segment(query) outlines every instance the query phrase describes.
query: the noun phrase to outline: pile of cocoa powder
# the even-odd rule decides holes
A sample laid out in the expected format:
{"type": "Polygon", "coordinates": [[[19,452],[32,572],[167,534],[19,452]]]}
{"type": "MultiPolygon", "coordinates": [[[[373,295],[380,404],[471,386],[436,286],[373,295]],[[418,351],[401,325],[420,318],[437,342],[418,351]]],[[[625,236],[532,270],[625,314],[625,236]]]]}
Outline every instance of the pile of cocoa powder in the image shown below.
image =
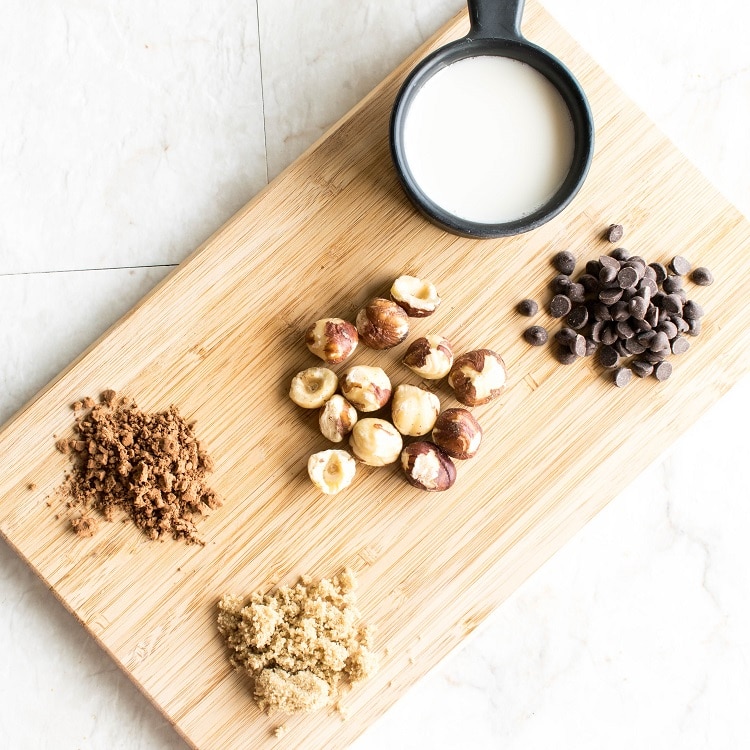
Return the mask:
{"type": "Polygon", "coordinates": [[[71,457],[73,466],[63,488],[74,531],[81,536],[93,536],[98,525],[91,511],[98,511],[107,520],[112,520],[116,509],[122,509],[151,540],[167,535],[193,543],[200,543],[194,520],[222,504],[216,493],[207,486],[205,478],[213,469],[213,462],[195,436],[193,428],[179,413],[175,406],[158,413],[143,413],[128,396],[119,396],[112,389],[102,392],[99,403],[90,398],[72,404],[76,415],[73,437],[57,440],[56,448],[71,457]]]}

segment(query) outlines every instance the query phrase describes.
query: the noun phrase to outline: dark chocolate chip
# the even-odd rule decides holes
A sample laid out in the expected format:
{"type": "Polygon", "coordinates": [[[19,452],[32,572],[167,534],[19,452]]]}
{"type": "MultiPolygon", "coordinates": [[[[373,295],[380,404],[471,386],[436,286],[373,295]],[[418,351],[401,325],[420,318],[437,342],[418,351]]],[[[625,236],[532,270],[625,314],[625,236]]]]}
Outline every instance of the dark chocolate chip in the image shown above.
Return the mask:
{"type": "Polygon", "coordinates": [[[648,307],[648,302],[644,297],[636,296],[631,299],[628,303],[628,311],[631,316],[639,320],[643,320],[646,314],[648,307]]]}
{"type": "Polygon", "coordinates": [[[533,346],[542,346],[548,341],[548,334],[545,328],[538,325],[529,327],[525,330],[523,336],[526,341],[533,346]]]}
{"type": "Polygon", "coordinates": [[[640,343],[647,347],[649,347],[652,340],[657,335],[657,331],[652,329],[638,334],[637,339],[640,343]]]}
{"type": "Polygon", "coordinates": [[[554,318],[562,318],[571,310],[572,306],[571,300],[566,296],[562,294],[556,294],[549,303],[549,314],[554,318]]]}
{"type": "Polygon", "coordinates": [[[596,321],[591,328],[591,340],[598,344],[601,342],[601,335],[606,322],[602,321],[596,321]]]}
{"type": "Polygon", "coordinates": [[[689,325],[688,333],[693,336],[697,336],[700,334],[702,326],[701,319],[699,318],[692,318],[687,321],[689,325]]]}
{"type": "Polygon", "coordinates": [[[631,370],[627,367],[618,367],[614,373],[614,382],[617,387],[625,387],[632,380],[633,374],[631,370]]]}
{"type": "Polygon", "coordinates": [[[655,274],[655,278],[654,280],[658,283],[662,283],[666,278],[668,274],[666,267],[662,263],[655,262],[648,265],[653,269],[655,274]]]}
{"type": "Polygon", "coordinates": [[[609,268],[615,271],[615,275],[620,269],[621,265],[620,261],[610,255],[603,255],[598,258],[601,268],[609,268]]]}
{"type": "Polygon", "coordinates": [[[655,305],[651,305],[646,314],[644,320],[653,328],[658,324],[659,320],[659,310],[655,305]]]}
{"type": "Polygon", "coordinates": [[[607,285],[616,282],[618,270],[612,267],[606,266],[602,266],[600,272],[599,270],[598,278],[601,285],[607,285]]]}
{"type": "Polygon", "coordinates": [[[669,275],[662,283],[662,287],[665,293],[671,294],[676,292],[682,288],[682,280],[680,276],[673,275],[669,275]]]}
{"type": "Polygon", "coordinates": [[[594,316],[595,320],[600,321],[610,321],[612,318],[610,310],[608,306],[602,302],[598,302],[594,304],[594,316]]]}
{"type": "Polygon", "coordinates": [[[557,345],[554,349],[554,355],[557,361],[566,365],[572,364],[577,358],[576,354],[566,347],[565,346],[557,345]]]}
{"type": "Polygon", "coordinates": [[[662,306],[664,311],[671,314],[683,314],[683,303],[681,298],[676,294],[668,294],[665,298],[662,306]]]}
{"type": "Polygon", "coordinates": [[[614,243],[619,242],[622,238],[624,234],[624,230],[622,225],[618,224],[611,224],[607,230],[606,234],[606,238],[610,243],[614,243]]]}
{"type": "Polygon", "coordinates": [[[629,353],[634,355],[641,354],[646,351],[646,347],[638,341],[636,337],[625,340],[625,347],[629,353]]]}
{"type": "Polygon", "coordinates": [[[566,293],[571,283],[572,283],[569,277],[563,274],[559,274],[553,278],[550,284],[550,287],[555,294],[562,294],[566,293]]]}
{"type": "Polygon", "coordinates": [[[617,339],[612,346],[621,357],[629,357],[630,353],[625,345],[625,340],[621,339],[617,339]]]}
{"type": "Polygon", "coordinates": [[[645,267],[643,277],[656,281],[657,277],[655,269],[650,265],[645,267]]]}
{"type": "Polygon", "coordinates": [[[517,307],[517,311],[522,315],[529,317],[536,315],[538,311],[538,305],[535,300],[529,299],[525,299],[518,303],[517,307]]]}
{"type": "Polygon", "coordinates": [[[672,364],[667,361],[663,361],[655,366],[654,370],[654,374],[659,381],[663,381],[667,379],[671,376],[672,372],[672,364]]]}
{"type": "Polygon", "coordinates": [[[682,317],[689,321],[702,318],[704,315],[704,310],[698,303],[693,300],[688,300],[684,305],[682,311],[682,317]]]}
{"type": "Polygon", "coordinates": [[[617,274],[618,283],[621,289],[629,289],[635,287],[639,279],[636,269],[630,266],[625,266],[617,274]]]}
{"type": "Polygon", "coordinates": [[[656,352],[648,351],[644,352],[641,358],[652,364],[656,365],[657,364],[664,360],[669,350],[656,352]]]}
{"type": "Polygon", "coordinates": [[[652,352],[657,352],[669,350],[670,346],[669,340],[666,334],[662,331],[658,331],[649,343],[649,347],[652,352]]]}
{"type": "Polygon", "coordinates": [[[643,297],[649,300],[653,298],[659,291],[657,283],[652,278],[644,277],[639,283],[637,288],[643,297]]]}
{"type": "Polygon", "coordinates": [[[672,316],[671,320],[677,328],[678,333],[684,333],[688,331],[690,326],[686,320],[679,316],[672,316]]]}
{"type": "Polygon", "coordinates": [[[689,273],[691,269],[691,265],[689,261],[682,256],[678,255],[671,260],[670,266],[675,273],[679,275],[685,275],[689,273]]]}
{"type": "Polygon", "coordinates": [[[617,330],[618,334],[621,339],[630,339],[634,337],[635,333],[634,329],[629,325],[628,320],[617,322],[617,330]]]}
{"type": "Polygon", "coordinates": [[[584,288],[585,292],[588,294],[597,294],[601,285],[599,284],[598,271],[596,276],[588,273],[582,274],[578,281],[584,288]]]}
{"type": "Polygon", "coordinates": [[[592,356],[597,349],[599,344],[591,338],[587,338],[586,341],[585,357],[592,356]]]}
{"type": "Polygon", "coordinates": [[[566,294],[572,302],[577,303],[583,303],[586,298],[586,293],[585,289],[583,285],[579,283],[572,283],[568,289],[566,294]]]}
{"type": "Polygon", "coordinates": [[[691,275],[691,278],[694,283],[701,286],[708,286],[712,284],[714,280],[712,272],[707,268],[702,266],[694,269],[691,275]]]}
{"type": "Polygon", "coordinates": [[[665,333],[670,340],[675,338],[677,336],[678,332],[677,326],[670,320],[666,320],[657,325],[657,331],[661,331],[665,333]]]}
{"type": "Polygon", "coordinates": [[[575,339],[570,346],[572,352],[578,357],[585,357],[587,349],[586,344],[586,340],[584,336],[579,333],[575,338],[575,339]]]}
{"type": "Polygon", "coordinates": [[[618,301],[619,301],[622,296],[622,289],[618,288],[607,288],[600,291],[598,296],[600,301],[607,305],[612,305],[618,301]]]}
{"type": "Polygon", "coordinates": [[[625,301],[620,300],[610,307],[610,312],[613,320],[617,322],[627,321],[630,318],[629,303],[625,301]]]}
{"type": "Polygon", "coordinates": [[[561,344],[566,346],[570,346],[575,340],[577,335],[576,331],[568,327],[564,327],[555,333],[554,338],[557,342],[561,344]]]}
{"type": "Polygon", "coordinates": [[[671,349],[673,354],[683,354],[689,349],[690,345],[689,341],[685,337],[679,336],[673,340],[671,349]]]}
{"type": "Polygon", "coordinates": [[[586,264],[585,269],[586,273],[593,276],[598,278],[601,268],[600,264],[598,260],[589,260],[586,264]]]}
{"type": "Polygon", "coordinates": [[[613,250],[610,254],[610,256],[622,262],[626,260],[630,257],[630,253],[626,248],[622,247],[618,247],[613,250]]]}
{"type": "Polygon", "coordinates": [[[620,357],[615,348],[609,345],[602,345],[599,349],[598,355],[600,364],[606,368],[615,368],[619,362],[620,357]]]}
{"type": "Polygon", "coordinates": [[[607,323],[603,328],[600,335],[601,343],[605,345],[613,345],[617,340],[617,334],[614,323],[607,323]]]}
{"type": "Polygon", "coordinates": [[[644,320],[639,319],[635,317],[631,317],[629,321],[631,325],[636,331],[640,333],[648,331],[652,329],[651,325],[644,319],[644,320]]]}
{"type": "Polygon", "coordinates": [[[631,363],[631,367],[634,374],[641,378],[644,378],[650,375],[653,371],[654,365],[651,363],[641,359],[636,359],[631,363]]]}
{"type": "Polygon", "coordinates": [[[570,328],[578,330],[584,327],[588,321],[589,314],[585,305],[580,304],[573,307],[566,317],[566,321],[570,328]]]}
{"type": "Polygon", "coordinates": [[[576,258],[570,251],[560,251],[552,258],[552,263],[556,270],[558,270],[561,274],[570,275],[574,272],[576,263],[576,258]]]}

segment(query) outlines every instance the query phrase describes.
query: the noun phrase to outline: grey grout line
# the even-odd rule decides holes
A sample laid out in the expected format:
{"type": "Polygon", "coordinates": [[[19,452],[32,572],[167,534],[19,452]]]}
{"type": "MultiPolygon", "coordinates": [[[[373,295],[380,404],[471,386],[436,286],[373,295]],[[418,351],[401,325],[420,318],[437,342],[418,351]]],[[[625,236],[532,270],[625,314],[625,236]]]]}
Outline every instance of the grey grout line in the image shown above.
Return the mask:
{"type": "Polygon", "coordinates": [[[64,273],[82,273],[104,271],[133,270],[159,268],[174,268],[180,264],[174,263],[169,264],[149,264],[133,266],[124,266],[102,267],[75,269],[60,269],[33,271],[5,272],[0,272],[0,278],[5,278],[23,276],[27,276],[64,273]]]}
{"type": "Polygon", "coordinates": [[[260,0],[255,0],[256,10],[256,21],[258,40],[258,54],[260,78],[261,99],[263,122],[263,140],[264,150],[265,172],[265,181],[267,185],[269,181],[268,174],[268,160],[267,135],[264,86],[263,65],[262,48],[260,22],[260,12],[259,8],[260,0]]]}

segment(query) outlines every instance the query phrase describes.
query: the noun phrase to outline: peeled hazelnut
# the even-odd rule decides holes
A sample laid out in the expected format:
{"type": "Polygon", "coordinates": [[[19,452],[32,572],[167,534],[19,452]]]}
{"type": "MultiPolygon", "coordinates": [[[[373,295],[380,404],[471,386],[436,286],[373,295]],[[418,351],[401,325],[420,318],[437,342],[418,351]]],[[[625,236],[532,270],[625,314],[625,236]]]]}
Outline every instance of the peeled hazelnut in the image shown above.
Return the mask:
{"type": "Polygon", "coordinates": [[[439,379],[446,376],[449,372],[453,363],[453,352],[450,342],[442,336],[432,334],[415,340],[408,348],[403,359],[403,363],[422,378],[429,379],[439,379]]]}
{"type": "Polygon", "coordinates": [[[308,461],[308,473],[313,484],[323,493],[331,495],[337,493],[350,485],[355,475],[356,469],[356,462],[346,450],[331,449],[312,454],[308,461]]]}
{"type": "Polygon", "coordinates": [[[455,359],[448,377],[448,383],[453,388],[458,401],[468,406],[475,406],[485,404],[497,397],[504,391],[507,378],[507,373],[505,365],[501,357],[493,351],[486,349],[480,349],[464,353],[455,359]]]}
{"type": "Polygon", "coordinates": [[[397,278],[392,285],[390,292],[391,299],[404,309],[409,317],[425,317],[434,313],[441,301],[434,284],[413,276],[404,275],[397,278]]]}
{"type": "Polygon", "coordinates": [[[419,436],[424,435],[432,429],[440,412],[440,401],[435,394],[413,385],[403,384],[397,386],[393,394],[392,405],[392,420],[394,425],[402,435],[411,436],[419,436]]]}
{"type": "Polygon", "coordinates": [[[321,432],[325,437],[333,442],[341,442],[351,431],[358,418],[356,410],[343,396],[335,393],[320,410],[319,423],[321,432]]]}
{"type": "Polygon", "coordinates": [[[461,408],[448,408],[438,416],[432,434],[433,441],[451,457],[464,460],[471,458],[476,454],[481,442],[483,434],[481,427],[469,410],[461,408]]]}
{"type": "Polygon", "coordinates": [[[409,330],[408,316],[401,306],[390,300],[379,298],[375,298],[359,311],[356,320],[356,326],[362,343],[371,348],[379,350],[391,348],[402,342],[408,334],[409,330]]]}
{"type": "Polygon", "coordinates": [[[297,374],[292,380],[289,395],[296,404],[304,408],[312,409],[321,407],[336,391],[338,384],[338,379],[335,373],[329,369],[321,367],[311,367],[297,374]]]}
{"type": "Polygon", "coordinates": [[[406,446],[401,453],[401,464],[408,482],[417,488],[430,491],[441,491],[449,489],[454,483],[456,478],[456,469],[450,457],[440,448],[434,444],[426,441],[419,441],[406,446]]]}
{"type": "Polygon", "coordinates": [[[358,421],[354,427],[350,439],[350,446],[356,458],[366,464],[373,466],[381,466],[396,462],[403,446],[402,437],[393,425],[385,420],[378,418],[365,418],[358,421]]]}
{"type": "Polygon", "coordinates": [[[338,318],[326,318],[317,321],[307,329],[305,343],[311,352],[329,364],[338,364],[347,359],[354,351],[358,342],[358,333],[356,327],[348,321],[338,318]]]}
{"type": "Polygon", "coordinates": [[[355,408],[363,412],[376,411],[387,403],[391,395],[391,383],[385,371],[379,367],[359,365],[349,368],[343,375],[341,382],[341,389],[344,396],[355,408]]]}

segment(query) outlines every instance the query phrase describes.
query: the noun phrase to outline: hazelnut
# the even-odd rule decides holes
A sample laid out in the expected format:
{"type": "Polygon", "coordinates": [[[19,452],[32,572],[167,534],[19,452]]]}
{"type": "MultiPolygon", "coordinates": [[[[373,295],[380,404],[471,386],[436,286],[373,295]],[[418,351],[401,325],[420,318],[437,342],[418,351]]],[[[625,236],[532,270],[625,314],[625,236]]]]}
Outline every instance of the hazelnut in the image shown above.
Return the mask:
{"type": "Polygon", "coordinates": [[[344,373],[341,383],[341,389],[344,396],[355,408],[363,412],[372,412],[384,406],[388,401],[391,395],[391,383],[385,371],[379,367],[359,365],[350,368],[344,373]]]}
{"type": "Polygon", "coordinates": [[[358,418],[356,410],[342,395],[334,394],[321,409],[319,417],[319,422],[321,433],[332,442],[341,442],[351,431],[358,418]]]}
{"type": "Polygon", "coordinates": [[[456,469],[450,457],[440,448],[434,444],[426,441],[419,441],[406,446],[401,453],[401,464],[408,482],[417,488],[430,491],[441,491],[449,489],[454,483],[456,478],[456,469]]]}
{"type": "Polygon", "coordinates": [[[335,494],[349,486],[353,480],[356,470],[356,462],[346,450],[331,449],[324,451],[318,452],[310,456],[307,467],[310,478],[314,485],[322,492],[330,495],[335,494]]]}
{"type": "Polygon", "coordinates": [[[371,348],[379,350],[391,348],[402,342],[408,334],[409,328],[408,316],[404,310],[393,301],[381,298],[375,298],[359,311],[356,320],[356,326],[362,343],[371,348]]]}
{"type": "Polygon", "coordinates": [[[504,391],[507,378],[507,373],[505,365],[501,357],[493,351],[486,349],[480,349],[464,353],[455,359],[448,377],[448,383],[452,387],[459,402],[468,406],[475,406],[485,404],[497,397],[504,391]]]}
{"type": "Polygon", "coordinates": [[[348,321],[338,318],[326,318],[317,321],[308,328],[305,337],[305,342],[310,352],[330,364],[338,364],[347,359],[354,351],[358,342],[358,333],[356,327],[348,321]]]}
{"type": "Polygon", "coordinates": [[[350,439],[350,446],[356,458],[366,464],[373,466],[380,466],[393,463],[397,460],[403,446],[402,437],[395,427],[384,419],[376,418],[365,418],[358,421],[353,428],[350,439]]]}
{"type": "Polygon", "coordinates": [[[440,402],[437,396],[433,393],[413,385],[403,384],[397,386],[394,392],[391,406],[392,410],[392,420],[394,425],[402,435],[411,436],[419,436],[424,435],[432,429],[440,412],[440,402]]]}
{"type": "Polygon", "coordinates": [[[338,384],[338,379],[335,373],[329,369],[321,367],[312,367],[298,373],[292,380],[289,395],[296,404],[304,408],[312,409],[321,407],[336,391],[338,384]]]}
{"type": "Polygon", "coordinates": [[[404,275],[397,278],[392,285],[390,292],[391,299],[404,309],[409,317],[425,317],[434,313],[441,301],[434,284],[430,282],[413,276],[404,275]]]}
{"type": "Polygon", "coordinates": [[[471,458],[476,454],[483,436],[482,428],[472,414],[467,409],[459,408],[448,408],[439,415],[433,428],[432,437],[433,441],[451,457],[464,460],[471,458]]]}
{"type": "Polygon", "coordinates": [[[411,343],[406,352],[402,362],[414,372],[425,379],[438,379],[446,376],[449,372],[453,363],[453,352],[450,342],[442,336],[433,334],[420,338],[411,343]]]}

